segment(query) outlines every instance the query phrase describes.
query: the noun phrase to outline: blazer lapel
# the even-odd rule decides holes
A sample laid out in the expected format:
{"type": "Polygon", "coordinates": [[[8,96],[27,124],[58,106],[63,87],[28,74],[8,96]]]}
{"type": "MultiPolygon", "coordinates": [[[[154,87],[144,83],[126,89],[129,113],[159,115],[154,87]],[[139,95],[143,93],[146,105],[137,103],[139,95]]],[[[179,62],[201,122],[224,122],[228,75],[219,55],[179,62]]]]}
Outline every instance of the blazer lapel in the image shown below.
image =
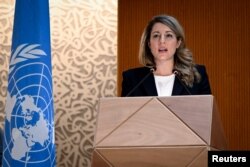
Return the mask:
{"type": "Polygon", "coordinates": [[[146,92],[148,96],[156,96],[158,95],[157,92],[155,84],[155,82],[153,74],[152,74],[144,81],[143,85],[146,92]]]}
{"type": "Polygon", "coordinates": [[[184,88],[178,79],[178,78],[175,77],[174,85],[173,88],[172,95],[181,95],[182,93],[180,92],[182,92],[184,88]]]}

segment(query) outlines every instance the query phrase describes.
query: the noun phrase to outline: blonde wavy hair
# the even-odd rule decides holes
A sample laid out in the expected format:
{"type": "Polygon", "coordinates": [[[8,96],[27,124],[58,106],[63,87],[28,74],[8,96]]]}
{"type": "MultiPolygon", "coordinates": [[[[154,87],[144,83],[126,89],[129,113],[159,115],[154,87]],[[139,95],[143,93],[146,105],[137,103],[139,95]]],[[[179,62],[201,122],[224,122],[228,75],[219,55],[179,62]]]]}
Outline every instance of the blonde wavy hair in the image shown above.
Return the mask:
{"type": "Polygon", "coordinates": [[[192,87],[194,82],[200,82],[201,77],[195,66],[195,62],[194,62],[192,53],[191,52],[188,48],[186,48],[184,31],[178,20],[171,16],[167,15],[159,15],[152,18],[152,19],[145,28],[141,37],[139,53],[139,61],[142,65],[151,67],[155,67],[156,65],[154,60],[154,56],[153,56],[149,47],[148,44],[150,40],[150,36],[153,26],[157,23],[161,23],[169,27],[175,34],[178,40],[182,41],[181,42],[180,46],[176,50],[176,52],[174,56],[174,67],[173,71],[177,71],[177,73],[181,79],[187,86],[192,87]]]}

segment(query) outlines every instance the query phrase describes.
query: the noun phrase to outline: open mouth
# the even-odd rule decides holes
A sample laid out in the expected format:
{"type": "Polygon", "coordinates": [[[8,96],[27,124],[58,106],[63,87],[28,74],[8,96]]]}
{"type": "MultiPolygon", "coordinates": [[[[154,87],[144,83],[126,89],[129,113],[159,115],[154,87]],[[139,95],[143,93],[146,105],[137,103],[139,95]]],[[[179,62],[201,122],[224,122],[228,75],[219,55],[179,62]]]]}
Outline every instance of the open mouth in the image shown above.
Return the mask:
{"type": "Polygon", "coordinates": [[[157,51],[162,52],[167,52],[168,51],[167,48],[161,48],[157,51]]]}

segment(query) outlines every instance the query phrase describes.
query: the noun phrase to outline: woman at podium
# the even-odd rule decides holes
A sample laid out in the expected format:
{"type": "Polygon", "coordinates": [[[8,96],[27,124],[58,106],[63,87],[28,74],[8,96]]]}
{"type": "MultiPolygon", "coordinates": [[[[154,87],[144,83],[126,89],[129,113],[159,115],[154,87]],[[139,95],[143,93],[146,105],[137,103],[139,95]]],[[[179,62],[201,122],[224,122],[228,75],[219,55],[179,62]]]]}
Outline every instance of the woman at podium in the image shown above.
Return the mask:
{"type": "Polygon", "coordinates": [[[168,15],[160,15],[152,18],[145,28],[141,38],[139,52],[139,62],[144,66],[141,67],[130,69],[122,73],[123,80],[122,83],[122,91],[121,96],[163,96],[186,95],[200,95],[211,94],[211,91],[208,76],[204,65],[195,64],[192,53],[186,46],[185,39],[185,35],[182,27],[176,18],[168,15]]]}

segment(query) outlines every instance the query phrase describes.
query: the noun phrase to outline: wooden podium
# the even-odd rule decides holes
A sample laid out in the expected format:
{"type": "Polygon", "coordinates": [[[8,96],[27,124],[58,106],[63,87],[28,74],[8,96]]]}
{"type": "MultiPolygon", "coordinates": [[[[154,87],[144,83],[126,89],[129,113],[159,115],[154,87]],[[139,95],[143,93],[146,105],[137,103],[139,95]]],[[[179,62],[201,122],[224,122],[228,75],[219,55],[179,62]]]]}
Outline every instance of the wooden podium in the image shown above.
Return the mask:
{"type": "Polygon", "coordinates": [[[105,98],[100,99],[97,120],[97,125],[95,134],[94,147],[92,159],[92,167],[182,167],[186,166],[193,167],[200,167],[207,166],[207,154],[208,150],[222,150],[226,149],[226,142],[218,111],[212,95],[204,95],[200,96],[182,96],[160,97],[127,97],[105,98]]]}

